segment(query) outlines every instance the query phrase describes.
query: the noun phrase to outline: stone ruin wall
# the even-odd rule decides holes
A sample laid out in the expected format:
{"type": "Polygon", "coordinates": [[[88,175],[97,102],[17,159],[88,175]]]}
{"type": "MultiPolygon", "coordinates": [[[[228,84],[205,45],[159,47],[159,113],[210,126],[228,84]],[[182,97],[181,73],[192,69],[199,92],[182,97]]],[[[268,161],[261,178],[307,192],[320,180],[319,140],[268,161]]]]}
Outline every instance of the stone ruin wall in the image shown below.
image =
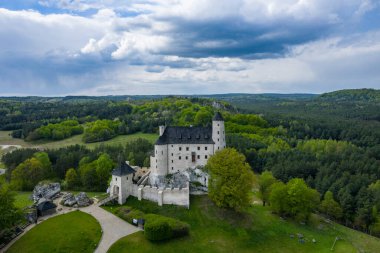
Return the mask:
{"type": "Polygon", "coordinates": [[[182,206],[189,208],[190,204],[190,194],[189,185],[185,188],[180,189],[178,188],[159,188],[148,185],[146,186],[141,185],[133,184],[131,195],[138,198],[139,200],[144,199],[152,201],[158,203],[159,206],[162,206],[164,204],[172,204],[182,206]]]}

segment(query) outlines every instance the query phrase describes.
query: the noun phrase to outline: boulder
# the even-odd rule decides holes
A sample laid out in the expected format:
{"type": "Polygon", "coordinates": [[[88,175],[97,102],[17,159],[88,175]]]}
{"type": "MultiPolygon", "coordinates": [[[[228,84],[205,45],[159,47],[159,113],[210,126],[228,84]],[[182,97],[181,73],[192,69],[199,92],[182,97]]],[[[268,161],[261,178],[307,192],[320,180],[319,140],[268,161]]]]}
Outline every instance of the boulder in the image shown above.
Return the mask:
{"type": "Polygon", "coordinates": [[[61,203],[65,206],[69,206],[71,207],[77,203],[76,199],[72,193],[68,193],[66,194],[62,197],[62,201],[61,203]]]}
{"type": "Polygon", "coordinates": [[[50,199],[54,199],[55,196],[59,194],[61,190],[60,185],[59,183],[48,183],[46,184],[39,184],[35,186],[32,197],[34,201],[34,202],[38,202],[40,198],[50,199]]]}
{"type": "Polygon", "coordinates": [[[88,197],[85,192],[80,192],[80,193],[75,196],[75,197],[78,207],[85,207],[91,205],[93,202],[93,200],[88,197]]]}

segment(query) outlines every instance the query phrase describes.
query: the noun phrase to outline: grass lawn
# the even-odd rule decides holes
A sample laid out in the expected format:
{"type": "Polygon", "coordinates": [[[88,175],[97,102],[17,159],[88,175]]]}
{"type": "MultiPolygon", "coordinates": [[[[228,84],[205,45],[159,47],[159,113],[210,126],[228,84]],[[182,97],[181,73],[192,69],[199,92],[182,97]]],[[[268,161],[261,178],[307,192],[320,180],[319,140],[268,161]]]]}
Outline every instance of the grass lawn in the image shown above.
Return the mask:
{"type": "Polygon", "coordinates": [[[33,202],[30,198],[32,192],[16,192],[15,197],[15,206],[21,209],[22,209],[33,204],[33,202]]]}
{"type": "Polygon", "coordinates": [[[11,246],[7,253],[35,253],[68,252],[79,252],[84,253],[89,252],[93,253],[101,237],[101,228],[98,222],[91,215],[78,211],[74,211],[67,214],[60,215],[49,219],[36,226],[29,231],[11,246]]]}
{"type": "MultiPolygon", "coordinates": [[[[134,207],[146,213],[154,213],[177,218],[190,224],[190,236],[159,243],[154,243],[146,240],[142,232],[136,233],[118,240],[110,249],[108,253],[137,252],[176,252],[247,252],[264,253],[275,252],[282,253],[305,252],[309,253],[330,252],[342,253],[371,252],[380,252],[380,239],[372,237],[336,224],[331,225],[324,222],[317,216],[313,216],[311,225],[301,225],[295,222],[282,220],[278,216],[271,214],[269,208],[256,205],[249,208],[245,214],[238,214],[234,212],[218,208],[205,196],[191,196],[191,210],[175,206],[168,206],[160,207],[155,203],[147,201],[139,201],[135,198],[129,198],[125,205],[134,207]],[[343,239],[337,242],[334,251],[330,250],[337,235],[343,239]],[[305,243],[299,243],[297,233],[303,234],[305,238],[305,243]],[[296,236],[291,239],[290,234],[296,236]],[[312,239],[318,241],[313,244],[312,239]]],[[[117,206],[104,208],[112,212],[116,211],[117,206]]]]}
{"type": "Polygon", "coordinates": [[[148,140],[153,143],[159,136],[156,134],[138,133],[127,135],[121,135],[109,140],[103,142],[91,143],[83,143],[82,138],[83,134],[74,136],[63,140],[57,141],[40,141],[26,142],[21,139],[15,139],[10,136],[11,131],[0,131],[0,145],[20,145],[23,147],[27,147],[31,148],[33,147],[54,149],[66,146],[74,145],[78,144],[87,146],[89,148],[94,148],[101,144],[114,146],[115,145],[123,145],[127,142],[134,140],[138,138],[143,138],[148,140]]]}

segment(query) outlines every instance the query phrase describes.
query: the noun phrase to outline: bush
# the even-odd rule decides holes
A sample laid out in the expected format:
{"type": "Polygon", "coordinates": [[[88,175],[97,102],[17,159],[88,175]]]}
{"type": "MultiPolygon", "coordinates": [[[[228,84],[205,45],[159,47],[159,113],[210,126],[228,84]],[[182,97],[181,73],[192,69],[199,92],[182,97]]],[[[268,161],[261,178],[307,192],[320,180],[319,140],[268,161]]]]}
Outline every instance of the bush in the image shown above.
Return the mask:
{"type": "Polygon", "coordinates": [[[119,217],[131,224],[133,224],[133,219],[144,219],[144,213],[139,210],[133,209],[130,207],[122,207],[118,209],[116,213],[119,217]]]}
{"type": "Polygon", "coordinates": [[[144,227],[145,231],[144,233],[147,239],[154,241],[164,240],[172,238],[185,236],[189,234],[189,225],[179,220],[167,217],[153,214],[146,214],[145,217],[145,225],[144,227]]]}

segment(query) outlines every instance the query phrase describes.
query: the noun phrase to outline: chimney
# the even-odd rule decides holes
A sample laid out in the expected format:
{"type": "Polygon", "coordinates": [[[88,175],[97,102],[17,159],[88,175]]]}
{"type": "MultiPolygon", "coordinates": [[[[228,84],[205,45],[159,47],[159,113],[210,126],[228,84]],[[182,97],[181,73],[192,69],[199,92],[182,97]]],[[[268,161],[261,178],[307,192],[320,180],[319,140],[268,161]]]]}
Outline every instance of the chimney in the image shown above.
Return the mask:
{"type": "Polygon", "coordinates": [[[159,127],[159,136],[162,136],[165,130],[166,126],[162,125],[160,126],[159,127]]]}

